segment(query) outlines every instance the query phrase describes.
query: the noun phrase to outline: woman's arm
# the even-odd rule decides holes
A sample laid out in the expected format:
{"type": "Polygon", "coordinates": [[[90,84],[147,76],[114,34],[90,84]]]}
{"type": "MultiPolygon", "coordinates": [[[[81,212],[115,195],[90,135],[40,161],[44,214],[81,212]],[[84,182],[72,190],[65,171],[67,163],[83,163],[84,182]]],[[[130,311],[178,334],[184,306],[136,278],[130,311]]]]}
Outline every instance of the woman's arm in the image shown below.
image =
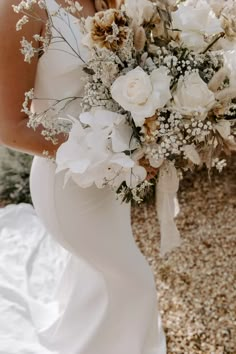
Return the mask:
{"type": "MultiPolygon", "coordinates": [[[[25,92],[30,90],[34,85],[38,59],[33,57],[31,64],[25,63],[24,58],[20,51],[20,42],[23,36],[30,41],[33,35],[37,33],[41,34],[44,28],[44,23],[35,21],[29,21],[20,32],[16,32],[16,24],[20,17],[19,15],[14,13],[12,8],[12,4],[16,4],[16,0],[1,0],[0,3],[0,143],[11,148],[32,154],[39,155],[43,155],[43,151],[48,151],[50,156],[54,157],[57,150],[61,143],[65,141],[66,137],[62,134],[58,137],[58,146],[48,141],[42,136],[40,127],[35,131],[27,127],[28,116],[21,112],[25,92]]],[[[39,9],[39,16],[46,18],[46,13],[39,9]]]]}

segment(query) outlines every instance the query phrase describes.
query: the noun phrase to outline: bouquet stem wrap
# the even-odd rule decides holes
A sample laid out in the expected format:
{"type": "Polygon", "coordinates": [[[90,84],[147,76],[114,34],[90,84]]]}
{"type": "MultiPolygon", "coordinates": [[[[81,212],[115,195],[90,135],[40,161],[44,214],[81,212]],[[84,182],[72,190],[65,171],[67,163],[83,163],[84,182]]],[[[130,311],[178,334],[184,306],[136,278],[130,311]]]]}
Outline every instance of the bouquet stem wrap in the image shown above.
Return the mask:
{"type": "Polygon", "coordinates": [[[159,179],[156,188],[156,204],[159,221],[160,225],[161,241],[160,252],[161,256],[163,256],[174,248],[180,246],[181,242],[180,234],[175,223],[174,219],[179,211],[177,196],[177,192],[179,187],[179,180],[176,169],[173,163],[169,162],[165,162],[160,169],[159,179]]]}

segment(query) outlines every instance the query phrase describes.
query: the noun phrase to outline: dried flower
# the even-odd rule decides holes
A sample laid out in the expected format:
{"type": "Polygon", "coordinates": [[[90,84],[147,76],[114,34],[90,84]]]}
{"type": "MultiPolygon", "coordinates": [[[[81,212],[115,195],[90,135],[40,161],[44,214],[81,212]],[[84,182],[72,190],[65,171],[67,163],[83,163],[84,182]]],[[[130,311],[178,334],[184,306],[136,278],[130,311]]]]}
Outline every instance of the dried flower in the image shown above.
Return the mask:
{"type": "Polygon", "coordinates": [[[226,68],[221,68],[216,72],[208,84],[208,87],[210,91],[216,92],[222,84],[225,79],[227,75],[227,71],[226,68]]]}
{"type": "Polygon", "coordinates": [[[144,28],[141,26],[135,26],[134,31],[134,46],[137,51],[142,51],[144,48],[146,40],[146,34],[144,28]]]}
{"type": "Polygon", "coordinates": [[[21,41],[21,52],[24,56],[24,61],[30,63],[31,63],[31,60],[34,56],[36,51],[32,44],[32,42],[27,41],[24,36],[21,41]]]}
{"type": "Polygon", "coordinates": [[[25,15],[17,22],[16,26],[16,30],[18,31],[21,30],[24,25],[29,22],[29,17],[25,15]]]}
{"type": "Polygon", "coordinates": [[[92,18],[88,18],[86,21],[86,28],[89,34],[90,42],[95,45],[101,48],[106,48],[110,50],[115,51],[123,47],[128,37],[129,30],[126,18],[123,15],[120,11],[112,9],[108,10],[99,12],[92,18]]]}
{"type": "Polygon", "coordinates": [[[216,14],[216,15],[221,21],[222,28],[223,28],[226,35],[230,40],[234,40],[236,37],[236,22],[235,18],[236,14],[236,4],[234,0],[229,0],[220,2],[217,0],[210,0],[210,4],[213,10],[216,14]]]}

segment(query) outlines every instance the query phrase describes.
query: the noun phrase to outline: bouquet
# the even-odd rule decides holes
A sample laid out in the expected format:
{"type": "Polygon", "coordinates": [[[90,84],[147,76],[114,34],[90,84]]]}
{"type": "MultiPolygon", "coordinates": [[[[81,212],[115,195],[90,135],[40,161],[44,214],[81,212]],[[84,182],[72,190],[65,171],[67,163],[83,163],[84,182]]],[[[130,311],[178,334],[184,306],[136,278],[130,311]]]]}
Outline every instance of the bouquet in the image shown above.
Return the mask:
{"type": "MultiPolygon", "coordinates": [[[[81,101],[79,120],[69,116],[64,124],[45,112],[41,114],[32,113],[28,106],[30,99],[36,99],[32,90],[27,93],[23,108],[29,116],[29,126],[34,128],[41,123],[45,127],[44,134],[47,139],[55,139],[56,133],[63,131],[68,132],[68,122],[70,122],[69,138],[58,150],[56,159],[57,171],[66,170],[66,180],[71,178],[81,187],[86,188],[94,184],[99,188],[109,185],[123,201],[142,202],[153,184],[157,184],[157,200],[162,232],[175,234],[178,243],[178,233],[173,221],[174,213],[174,198],[178,188],[179,180],[185,171],[205,165],[210,171],[213,167],[220,171],[226,166],[225,155],[236,149],[236,7],[234,0],[188,0],[184,1],[166,0],[126,0],[120,9],[107,9],[85,19],[81,15],[82,8],[78,1],[67,0],[68,7],[62,11],[70,12],[79,18],[78,23],[83,34],[82,42],[89,52],[88,59],[83,64],[83,70],[86,77],[85,91],[81,101]]],[[[28,0],[15,7],[15,12],[27,11],[17,25],[18,29],[29,20],[31,7],[36,3],[43,8],[47,8],[44,0],[28,0]]],[[[64,15],[60,11],[48,15],[47,33],[43,39],[35,36],[34,40],[43,42],[43,50],[47,50],[53,38],[50,28],[54,26],[52,17],[64,15]]],[[[32,44],[22,39],[22,51],[27,62],[37,51],[32,44]]]]}

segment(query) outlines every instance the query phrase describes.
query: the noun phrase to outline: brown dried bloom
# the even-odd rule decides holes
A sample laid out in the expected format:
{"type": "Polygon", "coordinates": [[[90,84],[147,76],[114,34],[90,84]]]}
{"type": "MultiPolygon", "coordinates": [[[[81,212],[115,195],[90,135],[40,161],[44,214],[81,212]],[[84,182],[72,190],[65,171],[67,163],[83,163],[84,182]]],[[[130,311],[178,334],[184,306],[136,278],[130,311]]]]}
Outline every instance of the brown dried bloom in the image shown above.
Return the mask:
{"type": "Polygon", "coordinates": [[[159,122],[157,120],[157,114],[154,114],[154,115],[145,119],[145,123],[144,124],[150,132],[156,130],[159,124],[159,122]]]}
{"type": "Polygon", "coordinates": [[[146,143],[147,142],[154,142],[156,139],[155,134],[158,129],[159,131],[159,125],[160,125],[158,121],[157,120],[157,116],[156,114],[151,117],[146,118],[145,121],[143,128],[145,136],[146,143]]]}
{"type": "Polygon", "coordinates": [[[214,119],[215,116],[219,117],[221,116],[225,116],[228,111],[229,108],[228,103],[227,101],[224,101],[219,103],[212,109],[212,113],[215,115],[212,117],[214,119]]]}
{"type": "Polygon", "coordinates": [[[91,40],[97,45],[102,48],[104,47],[110,50],[115,51],[122,47],[126,41],[128,36],[129,29],[127,25],[127,21],[120,11],[114,9],[110,9],[110,10],[98,12],[91,20],[90,26],[91,34],[91,40]]]}

